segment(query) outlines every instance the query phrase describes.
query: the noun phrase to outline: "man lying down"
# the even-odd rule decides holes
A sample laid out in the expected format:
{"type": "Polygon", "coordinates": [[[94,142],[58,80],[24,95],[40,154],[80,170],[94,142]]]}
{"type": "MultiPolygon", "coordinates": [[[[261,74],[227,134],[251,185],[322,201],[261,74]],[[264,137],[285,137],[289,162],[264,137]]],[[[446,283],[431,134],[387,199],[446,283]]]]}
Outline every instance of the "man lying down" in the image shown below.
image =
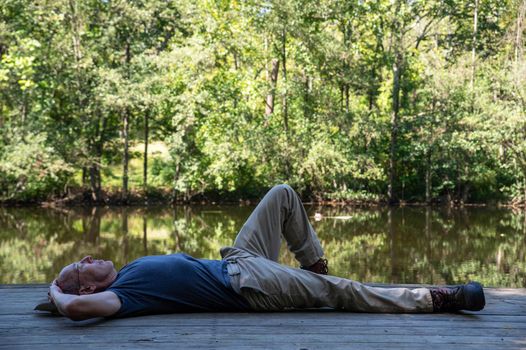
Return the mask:
{"type": "Polygon", "coordinates": [[[387,313],[412,313],[453,312],[461,310],[480,311],[485,305],[484,291],[479,283],[471,282],[461,286],[437,288],[380,288],[367,286],[355,281],[328,275],[327,260],[323,258],[323,250],[298,196],[289,185],[279,185],[270,190],[255,209],[239,233],[232,247],[221,248],[222,260],[197,259],[184,254],[142,257],[125,266],[117,273],[111,261],[96,260],[88,256],[63,268],[58,277],[49,287],[49,298],[61,314],[73,320],[83,320],[96,317],[124,317],[151,314],[204,311],[281,311],[296,309],[328,307],[343,311],[387,313]],[[285,239],[289,248],[301,265],[299,269],[285,266],[277,263],[282,235],[285,239]]]}

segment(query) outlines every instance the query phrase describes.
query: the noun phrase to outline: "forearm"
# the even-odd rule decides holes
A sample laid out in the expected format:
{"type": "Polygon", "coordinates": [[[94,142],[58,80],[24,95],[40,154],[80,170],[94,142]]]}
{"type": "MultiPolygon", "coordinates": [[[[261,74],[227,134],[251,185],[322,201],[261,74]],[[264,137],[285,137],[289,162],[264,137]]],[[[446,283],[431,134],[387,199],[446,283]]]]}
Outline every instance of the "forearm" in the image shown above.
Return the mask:
{"type": "Polygon", "coordinates": [[[82,307],[82,300],[83,296],[68,294],[63,293],[61,289],[57,285],[54,281],[51,285],[49,290],[49,294],[51,301],[55,304],[60,314],[69,318],[76,321],[81,320],[87,319],[93,317],[84,311],[82,307]]]}
{"type": "Polygon", "coordinates": [[[77,295],[65,294],[55,288],[50,288],[50,295],[53,302],[58,309],[59,313],[69,318],[72,318],[71,307],[72,304],[78,296],[77,295]]]}
{"type": "Polygon", "coordinates": [[[97,317],[105,317],[113,315],[120,309],[121,305],[120,300],[115,293],[108,291],[86,295],[80,295],[64,294],[54,281],[51,285],[49,291],[49,296],[51,300],[56,306],[59,312],[63,315],[73,320],[77,321],[97,317]]]}

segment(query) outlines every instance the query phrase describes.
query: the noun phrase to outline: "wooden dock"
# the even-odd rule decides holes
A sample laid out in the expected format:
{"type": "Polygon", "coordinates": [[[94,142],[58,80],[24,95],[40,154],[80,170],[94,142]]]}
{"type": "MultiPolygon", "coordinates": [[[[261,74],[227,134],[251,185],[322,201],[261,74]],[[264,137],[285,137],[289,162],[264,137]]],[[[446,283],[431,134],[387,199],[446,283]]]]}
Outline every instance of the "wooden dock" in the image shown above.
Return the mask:
{"type": "Polygon", "coordinates": [[[206,313],[162,315],[112,320],[100,319],[78,322],[33,311],[35,304],[46,296],[47,285],[0,285],[0,349],[114,349],[118,348],[135,349],[153,348],[158,349],[335,349],[489,349],[526,349],[526,289],[486,289],[487,306],[482,312],[457,314],[369,314],[336,312],[327,310],[278,313],[206,313]]]}

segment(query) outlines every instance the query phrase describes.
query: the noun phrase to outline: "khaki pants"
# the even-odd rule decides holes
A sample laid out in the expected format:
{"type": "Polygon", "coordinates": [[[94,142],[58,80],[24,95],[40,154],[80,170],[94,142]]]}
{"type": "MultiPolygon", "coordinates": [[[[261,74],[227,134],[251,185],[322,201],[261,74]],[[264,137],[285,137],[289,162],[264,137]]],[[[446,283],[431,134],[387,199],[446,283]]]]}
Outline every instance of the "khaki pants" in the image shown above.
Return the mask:
{"type": "Polygon", "coordinates": [[[301,265],[310,266],[319,260],[324,254],[315,232],[309,222],[303,205],[294,190],[289,185],[279,185],[271,189],[255,209],[239,233],[232,247],[225,247],[221,249],[222,258],[229,262],[228,269],[233,289],[244,296],[253,309],[259,311],[276,311],[290,309],[329,307],[348,311],[398,313],[433,312],[432,301],[429,290],[425,288],[412,289],[402,288],[382,288],[370,287],[348,279],[316,274],[309,271],[288,267],[277,263],[282,235],[285,239],[289,248],[301,265]]]}

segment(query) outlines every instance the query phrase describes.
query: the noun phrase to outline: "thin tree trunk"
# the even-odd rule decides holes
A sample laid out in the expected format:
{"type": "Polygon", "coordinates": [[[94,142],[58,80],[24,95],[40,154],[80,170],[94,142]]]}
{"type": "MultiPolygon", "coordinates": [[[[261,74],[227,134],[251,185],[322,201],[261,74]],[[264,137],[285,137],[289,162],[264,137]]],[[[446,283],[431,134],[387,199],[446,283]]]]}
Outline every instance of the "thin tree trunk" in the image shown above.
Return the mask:
{"type": "Polygon", "coordinates": [[[388,195],[389,204],[393,204],[397,201],[394,189],[394,184],[396,176],[396,156],[397,140],[399,117],[400,84],[401,68],[401,63],[402,59],[400,54],[397,53],[393,67],[393,78],[392,101],[391,126],[391,133],[389,161],[389,172],[388,195]]]}
{"type": "Polygon", "coordinates": [[[476,48],[477,42],[478,22],[478,18],[479,0],[475,0],[474,14],[473,18],[473,22],[472,45],[472,57],[471,72],[471,76],[470,87],[473,94],[474,92],[474,88],[476,69],[476,48]]]}
{"type": "Polygon", "coordinates": [[[288,112],[288,105],[287,66],[286,64],[287,60],[286,44],[287,34],[284,28],[282,34],[281,50],[281,54],[283,70],[283,81],[284,89],[282,99],[283,120],[284,124],[284,130],[287,143],[287,147],[284,154],[285,166],[285,171],[287,179],[291,177],[292,169],[291,163],[289,159],[290,139],[289,125],[288,112]]]}
{"type": "MultiPolygon", "coordinates": [[[[341,32],[342,32],[345,49],[348,51],[351,49],[350,46],[352,33],[352,29],[350,27],[349,23],[345,22],[341,24],[341,32]]],[[[349,98],[350,88],[349,84],[347,80],[347,75],[344,79],[343,87],[343,91],[345,102],[345,113],[348,114],[349,112],[349,98]]],[[[343,63],[343,71],[346,76],[350,70],[349,64],[346,58],[343,63]]]]}
{"type": "Polygon", "coordinates": [[[343,83],[339,85],[340,93],[340,109],[343,110],[344,110],[344,87],[343,83]]]}
{"type": "Polygon", "coordinates": [[[124,143],[123,166],[123,175],[122,192],[123,190],[122,196],[122,200],[126,203],[128,200],[128,183],[129,177],[128,179],[129,157],[129,110],[130,109],[126,108],[123,115],[123,137],[124,143]]]}
{"type": "Polygon", "coordinates": [[[468,202],[470,188],[470,184],[468,183],[467,183],[463,186],[462,190],[461,205],[463,205],[468,202]]]}
{"type": "Polygon", "coordinates": [[[235,50],[234,50],[232,54],[234,59],[234,67],[235,71],[239,70],[238,56],[235,50]]]}
{"type": "MultiPolygon", "coordinates": [[[[123,114],[123,135],[124,147],[123,164],[123,168],[122,199],[125,204],[128,200],[128,184],[129,152],[129,122],[130,112],[128,107],[126,107],[123,114]]],[[[128,41],[125,48],[126,62],[126,68],[128,71],[131,58],[130,43],[128,41]]]]}
{"type": "Polygon", "coordinates": [[[268,82],[270,78],[268,60],[268,39],[265,35],[264,42],[264,48],[265,66],[265,81],[267,81],[268,82]]]}
{"type": "Polygon", "coordinates": [[[94,158],[91,160],[90,171],[90,182],[92,194],[92,197],[95,202],[102,202],[101,166],[100,166],[102,158],[104,138],[104,134],[106,125],[106,119],[103,115],[102,119],[98,119],[95,124],[96,125],[95,130],[94,140],[90,142],[89,148],[90,152],[94,158]]]}
{"type": "Polygon", "coordinates": [[[284,128],[286,135],[288,141],[289,128],[288,115],[288,106],[287,102],[288,97],[287,86],[287,71],[286,64],[287,60],[286,51],[286,33],[284,29],[282,32],[282,40],[281,51],[283,71],[283,84],[285,88],[283,94],[283,103],[282,101],[283,107],[284,128]]]}
{"type": "Polygon", "coordinates": [[[311,80],[309,76],[307,74],[305,70],[303,70],[304,85],[303,104],[303,116],[305,120],[309,120],[311,116],[310,100],[311,80]]]}
{"type": "Polygon", "coordinates": [[[277,83],[279,68],[279,60],[277,59],[273,59],[272,62],[272,68],[270,76],[270,90],[268,94],[267,93],[266,104],[265,115],[269,116],[270,115],[274,112],[274,102],[277,83]]]}
{"type": "MultiPolygon", "coordinates": [[[[78,108],[81,108],[80,115],[84,125],[88,124],[88,119],[83,109],[87,102],[82,96],[83,86],[83,76],[80,67],[83,56],[82,51],[82,46],[80,32],[81,31],[78,14],[77,2],[70,0],[68,2],[71,15],[71,21],[72,43],[75,62],[75,75],[76,93],[78,108]]],[[[92,194],[92,198],[95,202],[99,202],[101,198],[100,161],[100,156],[99,159],[92,160],[89,169],[90,186],[92,194]]],[[[88,144],[88,151],[93,157],[93,152],[95,151],[94,142],[89,141],[88,144]]],[[[84,166],[83,171],[83,186],[87,185],[87,170],[84,166]]],[[[98,134],[98,124],[96,132],[98,134]]]]}
{"type": "Polygon", "coordinates": [[[371,84],[368,88],[368,110],[371,111],[373,110],[374,104],[375,91],[376,91],[375,87],[376,75],[376,70],[373,68],[371,71],[371,84]]]}
{"type": "Polygon", "coordinates": [[[84,165],[82,168],[82,187],[85,188],[86,188],[87,184],[87,169],[84,165]]]}
{"type": "Polygon", "coordinates": [[[98,164],[94,161],[91,165],[89,170],[90,174],[90,184],[92,195],[92,200],[95,202],[100,202],[102,198],[101,197],[100,176],[100,172],[98,164]]]}
{"type": "Polygon", "coordinates": [[[515,60],[516,64],[522,57],[524,47],[523,46],[523,39],[522,39],[524,28],[524,20],[526,13],[526,0],[524,0],[519,6],[516,24],[515,47],[515,60]]]}
{"type": "Polygon", "coordinates": [[[349,114],[350,110],[350,89],[349,84],[345,84],[345,110],[346,114],[349,114]]]}
{"type": "Polygon", "coordinates": [[[96,170],[96,175],[97,191],[99,199],[99,201],[102,201],[102,186],[101,182],[102,180],[101,173],[100,160],[100,156],[99,158],[99,162],[96,166],[95,168],[96,170]]]}
{"type": "Polygon", "coordinates": [[[388,198],[389,204],[394,204],[397,200],[395,192],[396,168],[396,157],[397,139],[399,118],[400,98],[400,82],[403,58],[400,48],[401,42],[402,40],[400,32],[399,14],[401,7],[401,0],[396,0],[393,16],[393,20],[391,24],[391,35],[390,39],[393,50],[394,61],[392,67],[393,80],[392,95],[392,108],[390,126],[391,127],[390,134],[389,166],[388,189],[388,198]]]}
{"type": "Polygon", "coordinates": [[[461,171],[459,168],[459,166],[457,162],[455,169],[456,171],[456,178],[455,182],[456,184],[456,188],[454,197],[454,201],[458,203],[460,201],[461,197],[462,182],[461,179],[461,171]]]}
{"type": "Polygon", "coordinates": [[[100,194],[102,191],[102,187],[101,180],[102,182],[101,171],[101,167],[100,165],[102,161],[102,156],[103,154],[105,133],[107,124],[107,118],[102,114],[101,120],[99,118],[99,123],[100,127],[97,132],[98,134],[98,139],[96,147],[97,163],[98,161],[97,168],[97,183],[100,194]]]}
{"type": "Polygon", "coordinates": [[[145,199],[146,201],[147,199],[147,192],[148,170],[148,155],[149,133],[149,113],[147,110],[144,115],[144,152],[143,173],[143,188],[145,199]]]}

